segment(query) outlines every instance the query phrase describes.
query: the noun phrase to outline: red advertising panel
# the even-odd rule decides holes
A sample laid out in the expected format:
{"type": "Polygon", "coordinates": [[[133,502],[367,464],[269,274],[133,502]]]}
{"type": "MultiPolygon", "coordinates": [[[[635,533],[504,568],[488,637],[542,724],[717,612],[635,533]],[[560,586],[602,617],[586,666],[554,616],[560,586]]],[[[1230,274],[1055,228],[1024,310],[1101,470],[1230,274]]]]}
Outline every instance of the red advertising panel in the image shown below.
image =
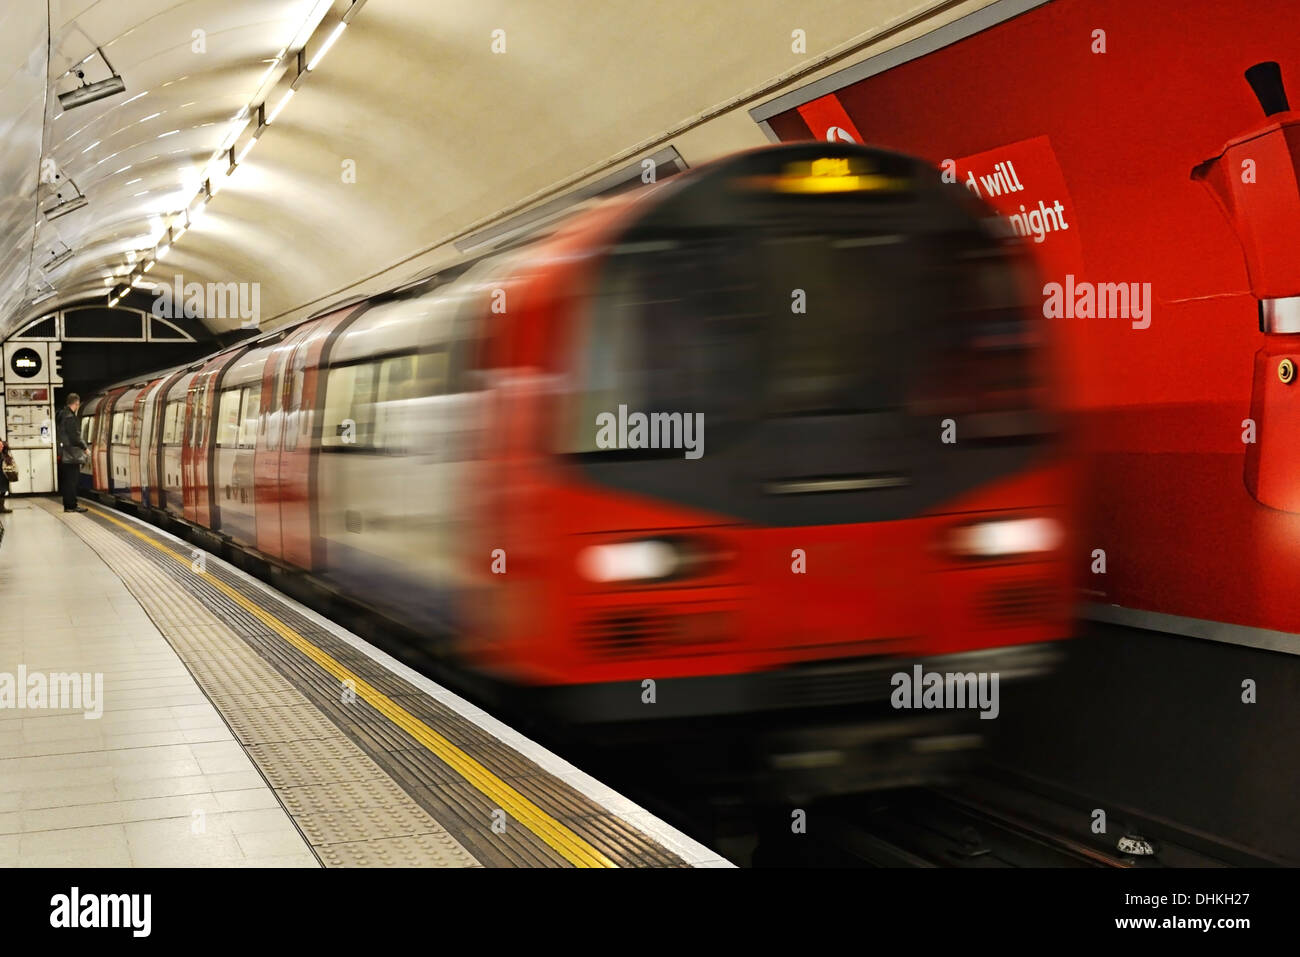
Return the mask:
{"type": "Polygon", "coordinates": [[[1059,379],[1065,404],[1072,410],[1088,472],[1088,518],[1079,559],[1094,603],[1300,634],[1300,306],[1300,111],[1300,44],[1287,29],[1298,12],[1294,0],[1223,4],[1214,0],[1004,0],[933,35],[855,66],[752,112],[778,139],[851,139],[928,158],[948,181],[980,194],[1036,252],[1043,272],[1043,308],[1063,348],[1059,379]]]}

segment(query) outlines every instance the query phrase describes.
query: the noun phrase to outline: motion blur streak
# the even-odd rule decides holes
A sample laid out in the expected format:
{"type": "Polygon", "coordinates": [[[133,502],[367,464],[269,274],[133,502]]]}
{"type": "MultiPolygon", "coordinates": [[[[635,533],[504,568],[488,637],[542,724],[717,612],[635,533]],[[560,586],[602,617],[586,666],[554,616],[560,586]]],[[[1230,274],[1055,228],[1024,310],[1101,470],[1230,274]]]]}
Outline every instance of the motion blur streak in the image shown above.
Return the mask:
{"type": "Polygon", "coordinates": [[[1057,449],[1045,354],[1049,332],[1023,242],[1005,238],[987,207],[916,159],[846,144],[807,143],[746,152],[578,211],[556,227],[434,275],[414,286],[281,328],[189,366],[111,387],[85,403],[82,432],[94,448],[86,482],[154,517],[208,529],[258,560],[310,579],[413,629],[466,673],[509,693],[544,687],[543,704],[574,720],[612,722],[886,703],[890,676],[904,660],[1000,671],[1004,680],[1041,671],[1068,630],[1069,466],[1057,449]]]}

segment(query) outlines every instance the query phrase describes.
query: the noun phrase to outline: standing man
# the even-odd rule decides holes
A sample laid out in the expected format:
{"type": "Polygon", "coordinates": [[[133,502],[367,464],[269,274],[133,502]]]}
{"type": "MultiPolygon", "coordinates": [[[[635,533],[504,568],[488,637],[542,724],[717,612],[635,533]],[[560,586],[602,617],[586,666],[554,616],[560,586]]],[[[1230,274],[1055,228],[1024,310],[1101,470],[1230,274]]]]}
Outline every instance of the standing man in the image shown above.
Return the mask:
{"type": "Polygon", "coordinates": [[[59,411],[56,421],[56,433],[59,456],[60,487],[65,512],[87,512],[86,508],[78,504],[77,495],[81,463],[88,458],[88,449],[80,434],[78,411],[81,399],[77,393],[69,393],[64,408],[59,411]]]}
{"type": "Polygon", "coordinates": [[[7,506],[5,500],[9,494],[11,481],[10,474],[11,470],[16,476],[16,467],[6,441],[0,436],[0,513],[11,513],[13,510],[7,506]]]}

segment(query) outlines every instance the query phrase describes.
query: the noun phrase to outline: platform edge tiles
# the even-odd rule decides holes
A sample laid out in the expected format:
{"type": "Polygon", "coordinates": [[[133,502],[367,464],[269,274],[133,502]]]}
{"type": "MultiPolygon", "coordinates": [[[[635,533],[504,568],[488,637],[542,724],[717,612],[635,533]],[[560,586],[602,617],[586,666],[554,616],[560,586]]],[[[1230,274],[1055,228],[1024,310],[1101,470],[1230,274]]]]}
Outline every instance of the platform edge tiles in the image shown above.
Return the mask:
{"type": "Polygon", "coordinates": [[[193,547],[182,539],[128,515],[93,506],[88,514],[57,515],[109,564],[145,608],[220,711],[326,865],[456,863],[466,866],[592,866],[731,867],[729,862],[545,748],[337,624],[208,552],[197,567],[192,565],[193,547]],[[371,809],[319,804],[316,766],[332,768],[345,759],[331,751],[340,748],[354,759],[348,779],[387,778],[414,805],[396,823],[371,809]],[[291,713],[299,722],[296,740],[266,741],[266,720],[281,714],[281,699],[220,682],[228,648],[241,648],[277,680],[248,687],[288,689],[302,696],[291,713]],[[402,833],[420,822],[446,832],[431,860],[414,859],[401,848],[402,833]],[[195,605],[207,613],[210,625],[229,630],[220,640],[194,627],[195,605]],[[395,842],[380,855],[356,853],[366,847],[369,841],[395,842]],[[161,577],[169,585],[166,603],[149,597],[161,577]],[[209,692],[201,672],[206,661],[217,694],[209,692]],[[354,688],[353,701],[340,703],[340,688],[354,688]],[[495,833],[491,822],[504,814],[505,832],[495,833]],[[242,702],[246,711],[226,713],[242,702]]]}

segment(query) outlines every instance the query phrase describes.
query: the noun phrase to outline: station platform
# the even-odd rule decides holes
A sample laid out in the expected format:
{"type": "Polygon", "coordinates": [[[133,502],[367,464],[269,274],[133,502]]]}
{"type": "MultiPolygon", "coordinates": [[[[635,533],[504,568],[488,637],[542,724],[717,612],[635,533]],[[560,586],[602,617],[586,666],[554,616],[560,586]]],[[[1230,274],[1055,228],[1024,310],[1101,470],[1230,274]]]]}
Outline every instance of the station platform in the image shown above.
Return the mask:
{"type": "Polygon", "coordinates": [[[262,582],[157,528],[93,504],[86,513],[64,513],[55,501],[31,498],[11,502],[0,550],[0,866],[651,867],[731,866],[726,860],[465,700],[262,582]]]}

